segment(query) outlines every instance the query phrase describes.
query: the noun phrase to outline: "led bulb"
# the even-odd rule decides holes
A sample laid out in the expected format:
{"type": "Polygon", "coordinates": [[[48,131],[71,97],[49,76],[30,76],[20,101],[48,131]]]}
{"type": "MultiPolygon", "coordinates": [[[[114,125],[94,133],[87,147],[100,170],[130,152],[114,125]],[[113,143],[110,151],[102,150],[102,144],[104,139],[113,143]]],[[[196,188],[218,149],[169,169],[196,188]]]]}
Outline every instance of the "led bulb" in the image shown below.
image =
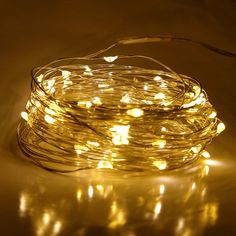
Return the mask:
{"type": "Polygon", "coordinates": [[[134,108],[127,111],[128,116],[129,115],[135,117],[141,117],[144,113],[145,112],[141,109],[137,108],[134,108]]]}

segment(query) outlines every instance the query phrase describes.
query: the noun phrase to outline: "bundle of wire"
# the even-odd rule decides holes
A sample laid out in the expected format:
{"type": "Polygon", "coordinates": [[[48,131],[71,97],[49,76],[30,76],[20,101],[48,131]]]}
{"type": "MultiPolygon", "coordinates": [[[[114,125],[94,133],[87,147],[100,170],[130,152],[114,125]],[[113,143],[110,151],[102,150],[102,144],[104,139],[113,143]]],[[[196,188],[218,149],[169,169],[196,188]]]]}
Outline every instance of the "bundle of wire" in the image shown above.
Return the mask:
{"type": "Polygon", "coordinates": [[[136,171],[161,171],[179,168],[191,164],[202,155],[209,156],[204,147],[216,136],[225,129],[224,124],[217,118],[217,114],[201,85],[197,80],[184,75],[179,75],[158,61],[144,56],[109,56],[103,57],[69,58],[56,61],[33,71],[30,97],[26,106],[26,111],[21,113],[22,119],[18,127],[18,141],[23,152],[33,161],[46,168],[64,172],[91,168],[136,171]],[[162,67],[162,69],[144,68],[133,62],[139,60],[146,60],[162,67]]]}

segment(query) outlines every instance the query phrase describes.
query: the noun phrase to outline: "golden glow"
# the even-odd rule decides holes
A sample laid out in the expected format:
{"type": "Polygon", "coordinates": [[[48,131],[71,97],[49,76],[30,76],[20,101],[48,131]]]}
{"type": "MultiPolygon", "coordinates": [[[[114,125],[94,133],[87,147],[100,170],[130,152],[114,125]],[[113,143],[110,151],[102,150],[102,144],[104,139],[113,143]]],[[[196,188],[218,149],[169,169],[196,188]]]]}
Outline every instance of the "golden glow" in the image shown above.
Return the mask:
{"type": "Polygon", "coordinates": [[[109,161],[99,161],[97,168],[100,169],[113,169],[113,166],[111,162],[109,161]]]}
{"type": "Polygon", "coordinates": [[[160,190],[159,190],[161,195],[164,194],[165,190],[165,185],[161,184],[163,185],[160,185],[160,190]]]}
{"type": "Polygon", "coordinates": [[[52,110],[47,107],[46,106],[45,111],[46,113],[50,115],[55,115],[56,113],[52,110]]]}
{"type": "Polygon", "coordinates": [[[144,112],[142,109],[136,108],[134,108],[127,111],[128,116],[129,115],[135,117],[139,117],[143,116],[144,112]]]}
{"type": "Polygon", "coordinates": [[[104,57],[104,59],[105,61],[110,63],[115,61],[118,57],[119,56],[111,56],[107,57],[104,57]]]}
{"type": "Polygon", "coordinates": [[[69,71],[63,70],[61,71],[62,73],[62,77],[65,79],[69,79],[69,78],[71,74],[71,72],[69,71]]]}
{"type": "Polygon", "coordinates": [[[63,224],[59,221],[57,221],[53,226],[53,232],[54,234],[58,234],[60,232],[62,225],[63,224]]]}
{"type": "Polygon", "coordinates": [[[161,140],[157,140],[153,142],[152,143],[153,146],[159,146],[161,149],[165,147],[166,143],[166,140],[162,139],[161,140]]]}
{"type": "Polygon", "coordinates": [[[82,154],[84,152],[89,151],[89,148],[88,147],[77,144],[76,145],[75,143],[74,148],[77,154],[82,154]]]}
{"type": "Polygon", "coordinates": [[[112,133],[112,142],[116,145],[120,145],[125,144],[125,145],[129,144],[129,139],[128,141],[129,135],[129,130],[130,126],[128,125],[121,126],[119,125],[114,125],[110,130],[112,133]]]}
{"type": "Polygon", "coordinates": [[[92,102],[94,104],[98,105],[102,105],[101,99],[99,97],[95,97],[92,102]]]}
{"type": "Polygon", "coordinates": [[[92,185],[90,185],[88,189],[88,194],[89,198],[92,198],[94,194],[94,189],[92,185]]]}
{"type": "Polygon", "coordinates": [[[191,151],[196,154],[200,152],[202,148],[202,145],[200,144],[191,148],[191,151]]]}
{"type": "Polygon", "coordinates": [[[218,124],[217,129],[217,133],[219,134],[226,129],[225,128],[224,122],[223,124],[222,122],[218,124]]]}
{"type": "Polygon", "coordinates": [[[154,79],[155,81],[159,81],[162,80],[162,77],[158,75],[159,76],[155,76],[154,79]]]}
{"type": "Polygon", "coordinates": [[[120,101],[123,103],[130,103],[131,100],[128,93],[126,94],[122,97],[120,101]]]}
{"type": "Polygon", "coordinates": [[[210,158],[210,153],[205,150],[203,150],[201,154],[204,158],[210,158]]]}
{"type": "Polygon", "coordinates": [[[161,93],[157,93],[154,97],[154,99],[165,99],[166,98],[165,94],[160,92],[161,93]]]}
{"type": "Polygon", "coordinates": [[[101,145],[97,142],[91,141],[87,141],[87,144],[91,146],[99,147],[101,145]]]}
{"type": "Polygon", "coordinates": [[[24,120],[28,121],[29,120],[28,115],[28,113],[26,112],[21,112],[21,116],[24,120]]]}
{"type": "Polygon", "coordinates": [[[77,190],[77,193],[76,197],[77,195],[77,200],[80,201],[82,197],[82,190],[80,189],[77,190]]]}
{"type": "Polygon", "coordinates": [[[52,124],[55,122],[55,119],[48,115],[45,115],[44,118],[47,123],[52,124]]]}
{"type": "Polygon", "coordinates": [[[156,216],[160,214],[161,212],[162,205],[161,202],[157,202],[154,208],[154,212],[156,216]]]}
{"type": "Polygon", "coordinates": [[[84,107],[88,109],[89,108],[93,105],[90,101],[81,101],[77,102],[77,104],[78,106],[83,108],[84,107]]]}
{"type": "Polygon", "coordinates": [[[43,79],[44,75],[42,74],[40,74],[40,75],[35,78],[37,78],[37,82],[41,83],[43,79]]]}
{"type": "Polygon", "coordinates": [[[209,115],[209,118],[213,119],[214,118],[218,115],[217,114],[215,111],[211,111],[213,112],[209,115]]]}
{"type": "Polygon", "coordinates": [[[167,165],[167,162],[164,160],[157,160],[159,161],[155,161],[154,160],[153,165],[159,169],[159,170],[163,170],[166,169],[167,165]]]}

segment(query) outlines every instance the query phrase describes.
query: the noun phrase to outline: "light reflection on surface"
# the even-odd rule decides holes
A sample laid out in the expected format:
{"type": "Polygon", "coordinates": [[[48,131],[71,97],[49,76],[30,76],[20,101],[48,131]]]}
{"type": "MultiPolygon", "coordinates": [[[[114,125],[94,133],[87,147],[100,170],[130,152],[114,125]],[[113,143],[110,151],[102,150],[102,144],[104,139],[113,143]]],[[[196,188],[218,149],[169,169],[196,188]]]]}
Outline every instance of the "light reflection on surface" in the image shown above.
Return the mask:
{"type": "Polygon", "coordinates": [[[171,173],[166,171],[166,175],[158,176],[137,175],[137,176],[121,176],[106,172],[93,172],[90,178],[82,182],[76,178],[64,177],[69,179],[75,181],[75,185],[63,189],[57,190],[57,195],[43,177],[36,182],[32,183],[29,188],[22,191],[19,197],[19,214],[22,219],[26,220],[30,220],[32,227],[37,235],[115,235],[115,233],[126,236],[134,236],[143,231],[148,227],[152,233],[160,233],[169,228],[171,235],[182,236],[201,235],[207,227],[215,225],[218,219],[219,211],[219,202],[213,197],[208,195],[206,180],[209,174],[209,169],[214,167],[209,167],[204,160],[196,166],[191,169],[187,169],[184,173],[178,172],[171,173]]]}

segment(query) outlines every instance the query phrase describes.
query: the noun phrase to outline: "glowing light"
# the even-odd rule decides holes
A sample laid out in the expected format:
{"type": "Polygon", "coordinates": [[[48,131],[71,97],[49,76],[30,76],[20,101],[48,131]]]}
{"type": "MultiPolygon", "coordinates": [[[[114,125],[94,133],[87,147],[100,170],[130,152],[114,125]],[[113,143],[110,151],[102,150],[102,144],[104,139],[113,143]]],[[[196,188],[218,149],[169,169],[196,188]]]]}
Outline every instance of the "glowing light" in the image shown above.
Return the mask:
{"type": "Polygon", "coordinates": [[[161,202],[157,202],[155,206],[154,211],[155,215],[159,215],[161,212],[162,205],[161,202]]]}
{"type": "Polygon", "coordinates": [[[25,216],[24,215],[27,209],[27,204],[28,198],[26,194],[22,193],[22,195],[20,197],[19,209],[21,216],[25,216]]]}
{"type": "Polygon", "coordinates": [[[94,193],[94,191],[93,186],[90,185],[88,189],[88,194],[89,198],[92,198],[94,193]]]}
{"type": "Polygon", "coordinates": [[[84,66],[85,70],[83,73],[84,75],[89,76],[93,76],[93,74],[91,68],[87,65],[84,66]]]}
{"type": "Polygon", "coordinates": [[[50,217],[49,212],[48,214],[47,212],[43,214],[43,222],[45,225],[49,224],[50,220],[50,217]]]}
{"type": "Polygon", "coordinates": [[[205,159],[207,160],[204,160],[204,162],[206,165],[213,166],[218,166],[223,165],[218,161],[209,159],[205,159]]]}
{"type": "Polygon", "coordinates": [[[53,232],[54,234],[58,234],[60,232],[62,225],[63,224],[59,221],[57,221],[53,226],[53,232]]]}
{"type": "Polygon", "coordinates": [[[159,76],[155,76],[154,79],[155,81],[159,81],[162,80],[162,77],[158,75],[159,76]]]}
{"type": "Polygon", "coordinates": [[[200,152],[202,148],[202,145],[200,144],[191,148],[191,151],[196,154],[200,152]]]}
{"type": "Polygon", "coordinates": [[[209,115],[209,118],[213,119],[214,118],[218,115],[217,114],[215,111],[211,111],[213,112],[209,115]]]}
{"type": "Polygon", "coordinates": [[[142,109],[136,108],[134,108],[127,111],[128,116],[129,115],[135,117],[139,117],[143,116],[144,112],[142,109]]]}
{"type": "Polygon", "coordinates": [[[121,99],[120,101],[124,103],[130,103],[131,99],[130,100],[129,94],[125,94],[121,99]]]}
{"type": "Polygon", "coordinates": [[[196,102],[195,104],[195,101],[191,101],[190,103],[184,104],[182,106],[183,108],[187,108],[195,106],[196,102]]]}
{"type": "Polygon", "coordinates": [[[161,130],[162,132],[166,132],[167,131],[166,127],[162,127],[161,130]]]}
{"type": "Polygon", "coordinates": [[[89,101],[79,101],[78,103],[77,101],[77,105],[81,107],[86,107],[87,109],[91,107],[93,104],[89,101]]]}
{"type": "Polygon", "coordinates": [[[148,85],[144,85],[144,90],[147,91],[148,89],[148,85]]]}
{"type": "Polygon", "coordinates": [[[62,70],[61,73],[62,71],[62,76],[64,79],[68,79],[70,77],[71,73],[70,71],[62,70]]]}
{"type": "Polygon", "coordinates": [[[43,79],[44,75],[42,74],[40,74],[40,75],[35,78],[37,78],[37,82],[41,83],[43,79]]]}
{"type": "Polygon", "coordinates": [[[44,118],[47,123],[52,124],[55,122],[55,119],[48,115],[45,115],[44,118]]]}
{"type": "Polygon", "coordinates": [[[90,145],[97,147],[101,146],[100,145],[98,142],[88,141],[87,141],[87,144],[90,145]]]}
{"type": "Polygon", "coordinates": [[[166,140],[162,139],[163,140],[157,140],[153,142],[152,143],[153,146],[159,146],[160,148],[164,148],[166,144],[166,140]]]}
{"type": "Polygon", "coordinates": [[[191,187],[192,190],[195,190],[196,186],[196,183],[194,182],[191,187]]]}
{"type": "Polygon", "coordinates": [[[111,56],[107,57],[104,57],[104,59],[105,61],[110,63],[115,61],[118,57],[119,56],[111,56]]]}
{"type": "Polygon", "coordinates": [[[73,146],[75,147],[74,148],[77,154],[81,154],[86,151],[89,151],[89,148],[88,147],[77,144],[73,146]]]}
{"type": "Polygon", "coordinates": [[[80,201],[82,197],[82,190],[80,188],[77,192],[77,200],[80,201]]]}
{"type": "Polygon", "coordinates": [[[51,115],[55,115],[56,113],[52,110],[47,107],[46,106],[45,111],[46,113],[51,115]]]}
{"type": "Polygon", "coordinates": [[[98,165],[97,166],[98,169],[113,169],[113,165],[112,164],[110,161],[99,161],[98,165]]]}
{"type": "Polygon", "coordinates": [[[118,125],[116,125],[111,128],[110,127],[110,131],[112,131],[113,140],[112,138],[112,140],[115,145],[120,145],[125,144],[125,145],[129,144],[129,139],[128,141],[129,135],[128,136],[130,125],[126,125],[122,126],[118,125]]]}
{"type": "Polygon", "coordinates": [[[223,124],[222,122],[218,124],[217,127],[217,133],[219,134],[226,129],[225,128],[224,122],[223,124]]]}
{"type": "Polygon", "coordinates": [[[92,102],[93,103],[97,105],[102,105],[101,99],[99,97],[95,97],[92,102]]]}
{"type": "Polygon", "coordinates": [[[160,191],[159,189],[161,195],[162,194],[165,192],[165,185],[161,184],[163,185],[160,185],[160,191]]]}
{"type": "Polygon", "coordinates": [[[167,165],[167,162],[164,160],[157,160],[159,161],[154,161],[153,164],[155,166],[160,170],[162,170],[166,169],[167,165]]]}
{"type": "Polygon", "coordinates": [[[160,92],[161,93],[157,93],[154,97],[154,99],[165,99],[166,98],[165,94],[160,92]]]}
{"type": "Polygon", "coordinates": [[[205,150],[203,150],[201,154],[204,158],[210,158],[210,153],[205,150]]]}
{"type": "Polygon", "coordinates": [[[28,113],[26,112],[21,112],[21,116],[24,120],[28,121],[29,120],[28,113]]]}

